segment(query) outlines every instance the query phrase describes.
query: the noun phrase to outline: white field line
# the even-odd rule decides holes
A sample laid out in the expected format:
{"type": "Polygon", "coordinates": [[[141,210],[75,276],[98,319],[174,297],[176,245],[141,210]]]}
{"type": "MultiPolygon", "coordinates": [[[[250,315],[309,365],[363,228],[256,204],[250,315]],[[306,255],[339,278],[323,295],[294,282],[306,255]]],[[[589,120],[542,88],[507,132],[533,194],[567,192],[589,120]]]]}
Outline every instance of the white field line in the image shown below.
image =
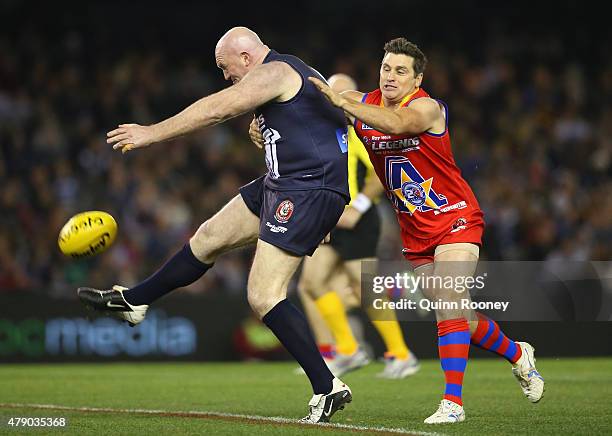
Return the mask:
{"type": "Polygon", "coordinates": [[[148,409],[131,409],[115,408],[93,407],[81,407],[46,404],[16,403],[0,403],[0,408],[24,408],[79,412],[98,413],[143,414],[149,415],[194,418],[203,418],[235,420],[247,422],[252,421],[264,423],[311,426],[357,432],[372,432],[427,436],[443,436],[441,433],[414,431],[408,429],[396,428],[362,426],[345,424],[326,423],[314,424],[303,423],[295,419],[254,415],[238,414],[221,412],[199,411],[162,410],[148,409]]]}

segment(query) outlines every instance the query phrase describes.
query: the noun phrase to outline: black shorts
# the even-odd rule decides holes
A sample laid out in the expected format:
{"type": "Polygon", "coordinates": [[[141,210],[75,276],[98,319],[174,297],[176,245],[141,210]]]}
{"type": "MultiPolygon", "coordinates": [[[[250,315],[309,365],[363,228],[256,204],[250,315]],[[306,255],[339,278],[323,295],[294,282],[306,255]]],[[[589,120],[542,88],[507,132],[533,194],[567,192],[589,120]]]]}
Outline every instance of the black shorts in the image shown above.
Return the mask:
{"type": "Polygon", "coordinates": [[[260,218],[259,238],[294,255],[302,256],[306,255],[311,256],[324,238],[335,226],[345,207],[346,201],[340,193],[326,189],[279,191],[268,188],[265,184],[263,176],[240,188],[242,198],[249,209],[260,218]]]}
{"type": "Polygon", "coordinates": [[[377,256],[377,247],[380,234],[380,218],[376,206],[372,205],[365,213],[358,222],[354,229],[349,230],[337,228],[332,231],[330,244],[337,252],[342,260],[346,261],[360,259],[375,257],[377,256]]]}

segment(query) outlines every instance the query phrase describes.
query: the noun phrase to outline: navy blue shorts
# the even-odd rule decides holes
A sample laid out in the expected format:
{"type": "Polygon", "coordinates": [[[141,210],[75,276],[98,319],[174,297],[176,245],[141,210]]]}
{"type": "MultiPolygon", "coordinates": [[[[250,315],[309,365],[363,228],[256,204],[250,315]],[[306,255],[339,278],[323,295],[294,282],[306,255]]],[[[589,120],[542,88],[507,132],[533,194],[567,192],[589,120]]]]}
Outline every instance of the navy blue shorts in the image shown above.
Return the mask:
{"type": "Polygon", "coordinates": [[[279,191],[268,188],[265,184],[263,176],[240,188],[242,198],[249,209],[260,218],[259,239],[269,243],[292,254],[300,256],[311,256],[324,238],[335,226],[344,210],[346,203],[345,198],[337,192],[326,189],[279,191]]]}

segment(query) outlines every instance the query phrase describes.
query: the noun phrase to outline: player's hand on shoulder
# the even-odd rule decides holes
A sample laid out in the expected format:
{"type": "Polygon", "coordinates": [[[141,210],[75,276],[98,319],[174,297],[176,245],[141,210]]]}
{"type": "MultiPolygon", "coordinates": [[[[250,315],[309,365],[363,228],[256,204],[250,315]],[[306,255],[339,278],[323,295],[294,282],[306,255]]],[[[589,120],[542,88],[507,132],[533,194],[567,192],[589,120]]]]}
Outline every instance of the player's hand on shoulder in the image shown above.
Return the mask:
{"type": "Polygon", "coordinates": [[[249,129],[249,135],[251,140],[258,148],[262,149],[264,146],[264,139],[262,134],[259,128],[259,124],[256,117],[254,117],[250,124],[249,129]]]}
{"type": "Polygon", "coordinates": [[[153,143],[152,127],[135,124],[120,124],[117,128],[107,133],[107,144],[113,144],[113,149],[120,150],[124,153],[132,149],[145,147],[153,143]]]}
{"type": "Polygon", "coordinates": [[[336,226],[339,228],[350,230],[354,229],[357,224],[362,217],[362,213],[350,206],[345,208],[345,210],[341,216],[336,226]]]}
{"type": "Polygon", "coordinates": [[[321,80],[315,77],[309,77],[308,80],[313,83],[318,90],[335,106],[341,108],[346,101],[344,97],[330,88],[328,84],[321,80]]]}

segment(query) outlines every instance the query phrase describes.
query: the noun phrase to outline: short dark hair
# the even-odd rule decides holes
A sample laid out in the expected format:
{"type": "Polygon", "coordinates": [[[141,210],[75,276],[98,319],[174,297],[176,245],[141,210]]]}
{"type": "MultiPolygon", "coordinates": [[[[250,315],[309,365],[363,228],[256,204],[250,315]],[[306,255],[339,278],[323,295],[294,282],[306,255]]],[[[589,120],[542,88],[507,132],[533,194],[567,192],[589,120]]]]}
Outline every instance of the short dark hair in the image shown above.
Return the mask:
{"type": "Polygon", "coordinates": [[[419,49],[417,45],[407,40],[406,38],[400,37],[388,41],[384,46],[385,53],[402,54],[412,57],[414,59],[413,66],[415,77],[424,72],[427,63],[427,59],[424,53],[419,49]]]}

